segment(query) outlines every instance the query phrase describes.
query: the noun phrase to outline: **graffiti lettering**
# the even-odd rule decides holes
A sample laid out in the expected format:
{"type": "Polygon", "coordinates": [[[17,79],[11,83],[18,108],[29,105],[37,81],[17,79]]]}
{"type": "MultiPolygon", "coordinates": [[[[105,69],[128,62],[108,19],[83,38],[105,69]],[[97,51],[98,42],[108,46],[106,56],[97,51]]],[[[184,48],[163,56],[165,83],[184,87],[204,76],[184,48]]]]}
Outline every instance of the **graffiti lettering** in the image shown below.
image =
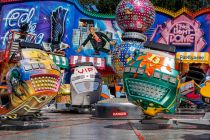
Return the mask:
{"type": "Polygon", "coordinates": [[[35,38],[35,43],[37,44],[41,44],[42,41],[44,37],[44,35],[45,34],[42,33],[38,34],[35,38]]]}
{"type": "MultiPolygon", "coordinates": [[[[34,34],[36,35],[35,39],[32,40],[30,39],[25,40],[28,42],[33,42],[37,44],[40,44],[42,41],[44,37],[44,35],[43,33],[39,33],[38,35],[35,34],[36,26],[37,28],[37,23],[32,23],[32,18],[34,17],[35,13],[35,8],[28,9],[18,8],[14,8],[16,9],[12,9],[7,15],[6,18],[3,19],[7,20],[5,22],[5,26],[10,27],[10,29],[18,31],[18,30],[21,26],[21,24],[26,23],[28,24],[28,28],[27,32],[31,33],[29,34],[34,34]]],[[[8,30],[5,34],[3,44],[5,44],[5,42],[8,36],[9,31],[8,30]]]]}
{"type": "Polygon", "coordinates": [[[23,23],[29,23],[34,15],[35,13],[35,8],[27,9],[18,8],[11,10],[6,17],[6,20],[5,25],[7,25],[11,27],[17,26],[15,27],[21,27],[19,26],[23,23]]]}
{"type": "Polygon", "coordinates": [[[187,23],[177,23],[179,24],[175,24],[173,28],[172,28],[170,33],[169,36],[169,42],[173,44],[174,45],[180,45],[191,46],[195,39],[195,36],[194,32],[195,34],[193,27],[191,27],[191,25],[187,23]]]}
{"type": "Polygon", "coordinates": [[[37,26],[36,27],[36,23],[32,23],[30,22],[28,27],[28,31],[32,33],[34,33],[37,26]]]}
{"type": "Polygon", "coordinates": [[[188,34],[194,33],[194,31],[190,26],[189,24],[185,23],[179,23],[181,24],[176,24],[175,27],[174,27],[172,32],[177,35],[177,34],[182,35],[190,35],[188,34]]]}
{"type": "Polygon", "coordinates": [[[155,64],[158,64],[160,62],[160,58],[157,56],[153,54],[152,55],[152,56],[147,59],[149,60],[155,64]]]}
{"type": "Polygon", "coordinates": [[[194,34],[183,36],[185,35],[178,35],[170,34],[169,37],[170,42],[172,42],[172,44],[177,45],[190,45],[194,42],[195,36],[196,35],[192,35],[194,34]]]}
{"type": "MultiPolygon", "coordinates": [[[[158,41],[160,43],[167,44],[171,44],[180,47],[177,47],[177,51],[185,49],[185,47],[187,47],[186,49],[192,49],[197,52],[202,50],[205,47],[206,43],[206,42],[203,37],[203,32],[200,28],[200,24],[201,25],[197,20],[189,18],[189,17],[184,14],[183,14],[172,20],[170,20],[166,22],[165,26],[166,27],[161,30],[160,28],[162,38],[161,36],[158,41]]],[[[158,33],[160,27],[158,26],[156,30],[155,29],[155,33],[158,33]]],[[[153,34],[152,37],[153,39],[155,36],[155,34],[153,34]]]]}

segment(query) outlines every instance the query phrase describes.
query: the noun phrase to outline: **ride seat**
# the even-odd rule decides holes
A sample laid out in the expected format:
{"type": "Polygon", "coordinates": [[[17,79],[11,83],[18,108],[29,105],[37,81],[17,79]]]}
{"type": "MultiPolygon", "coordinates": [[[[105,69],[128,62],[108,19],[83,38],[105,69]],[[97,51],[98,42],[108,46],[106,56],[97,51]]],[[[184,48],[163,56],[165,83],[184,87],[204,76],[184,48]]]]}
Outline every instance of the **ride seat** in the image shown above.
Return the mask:
{"type": "Polygon", "coordinates": [[[194,80],[198,85],[199,83],[199,85],[205,81],[205,74],[199,71],[191,70],[189,70],[186,76],[186,82],[189,81],[194,80]]]}

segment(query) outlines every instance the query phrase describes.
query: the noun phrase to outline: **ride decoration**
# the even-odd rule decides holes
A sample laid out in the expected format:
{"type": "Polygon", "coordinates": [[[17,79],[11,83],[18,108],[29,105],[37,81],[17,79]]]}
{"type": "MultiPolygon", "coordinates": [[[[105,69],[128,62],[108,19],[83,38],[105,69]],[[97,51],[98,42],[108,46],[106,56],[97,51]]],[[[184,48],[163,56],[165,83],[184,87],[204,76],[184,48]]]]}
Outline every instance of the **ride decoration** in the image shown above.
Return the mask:
{"type": "Polygon", "coordinates": [[[41,108],[52,100],[57,94],[60,87],[61,79],[61,74],[60,70],[56,65],[50,58],[46,52],[41,50],[40,45],[34,44],[33,39],[33,35],[25,33],[21,33],[16,31],[12,31],[7,42],[7,46],[5,52],[5,56],[3,64],[9,66],[4,69],[4,71],[1,76],[1,84],[0,88],[2,92],[0,93],[0,97],[4,96],[4,97],[8,96],[8,100],[5,100],[5,98],[0,98],[4,102],[0,106],[0,114],[1,118],[12,119],[20,119],[25,117],[23,116],[30,116],[34,117],[37,113],[38,115],[41,108]],[[2,79],[6,79],[6,83],[5,83],[2,79]],[[20,38],[20,36],[24,36],[24,38],[20,38]],[[6,88],[9,90],[2,90],[6,88]],[[27,40],[29,42],[23,42],[27,40]]]}
{"type": "Polygon", "coordinates": [[[116,12],[116,20],[119,26],[124,32],[122,39],[124,42],[114,48],[113,55],[113,60],[112,60],[114,68],[117,73],[122,76],[122,74],[127,63],[135,57],[139,53],[139,49],[143,47],[144,41],[145,43],[147,39],[145,35],[143,35],[144,32],[151,27],[155,19],[155,10],[152,4],[149,0],[122,0],[117,7],[116,12]]]}
{"type": "Polygon", "coordinates": [[[145,31],[151,27],[155,19],[155,11],[154,7],[150,1],[148,0],[122,0],[118,5],[116,11],[116,19],[120,28],[125,32],[135,31],[140,33],[144,33],[145,31]]]}
{"type": "Polygon", "coordinates": [[[125,68],[123,76],[125,90],[128,96],[128,100],[136,105],[140,106],[145,114],[151,116],[155,116],[158,112],[174,113],[177,105],[177,101],[176,100],[179,96],[179,91],[177,87],[179,86],[179,82],[178,78],[179,72],[175,70],[175,61],[174,56],[164,54],[159,51],[145,50],[141,49],[139,56],[129,62],[125,68]]]}
{"type": "Polygon", "coordinates": [[[204,84],[204,86],[202,87],[200,92],[203,98],[204,102],[207,102],[205,103],[210,104],[210,93],[209,95],[210,87],[210,69],[209,69],[206,74],[206,78],[204,84]]]}
{"type": "Polygon", "coordinates": [[[175,56],[169,54],[165,52],[148,49],[144,49],[144,44],[147,40],[146,36],[144,35],[145,31],[151,27],[155,19],[155,10],[152,4],[149,0],[122,0],[117,7],[116,12],[116,19],[120,28],[124,31],[122,38],[124,42],[114,49],[113,56],[113,64],[116,71],[120,76],[123,76],[124,84],[125,91],[127,95],[129,101],[142,108],[145,115],[154,116],[160,112],[174,113],[176,108],[178,95],[179,91],[177,87],[179,87],[179,80],[178,78],[179,72],[175,70],[175,56]]]}

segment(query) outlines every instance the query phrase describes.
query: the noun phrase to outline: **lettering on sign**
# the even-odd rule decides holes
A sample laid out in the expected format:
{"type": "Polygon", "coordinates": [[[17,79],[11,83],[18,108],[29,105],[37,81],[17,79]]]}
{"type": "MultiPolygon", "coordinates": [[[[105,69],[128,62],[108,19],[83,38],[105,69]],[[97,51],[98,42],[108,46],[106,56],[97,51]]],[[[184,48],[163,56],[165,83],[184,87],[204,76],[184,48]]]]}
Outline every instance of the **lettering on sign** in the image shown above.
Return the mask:
{"type": "Polygon", "coordinates": [[[204,60],[204,56],[194,56],[186,55],[188,56],[180,55],[180,60],[204,60]]]}
{"type": "Polygon", "coordinates": [[[81,74],[89,72],[92,72],[93,70],[93,68],[81,68],[83,69],[78,69],[77,72],[81,74]]]}
{"type": "Polygon", "coordinates": [[[175,24],[172,28],[170,33],[169,34],[169,43],[173,45],[181,46],[185,45],[183,46],[192,46],[195,40],[195,33],[194,29],[190,24],[186,23],[177,23],[179,24],[175,24]]]}
{"type": "Polygon", "coordinates": [[[112,116],[115,117],[124,117],[128,116],[128,113],[126,112],[112,112],[112,116]]]}
{"type": "MultiPolygon", "coordinates": [[[[161,34],[161,38],[157,41],[160,43],[182,47],[190,47],[194,48],[194,51],[198,52],[202,50],[205,47],[206,43],[203,37],[203,32],[200,28],[200,23],[194,19],[191,19],[190,17],[183,14],[175,19],[167,21],[165,25],[165,28],[163,28],[161,34]]],[[[156,27],[159,28],[159,26],[156,27]]],[[[162,26],[161,27],[162,29],[162,26]]],[[[153,36],[154,38],[154,35],[153,36]]]]}

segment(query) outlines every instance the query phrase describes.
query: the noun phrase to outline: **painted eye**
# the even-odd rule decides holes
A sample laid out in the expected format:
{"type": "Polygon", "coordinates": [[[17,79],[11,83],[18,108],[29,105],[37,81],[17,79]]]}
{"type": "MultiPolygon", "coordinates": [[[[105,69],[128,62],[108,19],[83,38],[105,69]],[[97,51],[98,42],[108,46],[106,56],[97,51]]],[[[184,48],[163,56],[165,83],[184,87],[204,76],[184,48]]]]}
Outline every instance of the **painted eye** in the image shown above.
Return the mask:
{"type": "Polygon", "coordinates": [[[170,82],[175,84],[176,82],[176,78],[172,77],[170,77],[169,82],[170,82]]]}
{"type": "Polygon", "coordinates": [[[45,69],[45,65],[41,63],[39,63],[39,67],[42,69],[45,69]]]}
{"type": "Polygon", "coordinates": [[[32,68],[31,64],[28,64],[24,65],[25,72],[26,71],[32,70],[32,68]]]}
{"type": "Polygon", "coordinates": [[[168,81],[168,75],[164,74],[163,73],[162,78],[163,80],[168,81]]]}
{"type": "Polygon", "coordinates": [[[125,70],[125,72],[130,72],[130,67],[126,67],[125,70]]]}
{"type": "Polygon", "coordinates": [[[139,67],[137,73],[142,74],[144,74],[144,69],[140,68],[139,67]]]}
{"type": "Polygon", "coordinates": [[[39,67],[38,63],[33,63],[35,64],[32,64],[33,69],[39,69],[39,67]]]}
{"type": "Polygon", "coordinates": [[[159,72],[155,72],[154,75],[155,78],[160,78],[160,73],[159,72]]]}

